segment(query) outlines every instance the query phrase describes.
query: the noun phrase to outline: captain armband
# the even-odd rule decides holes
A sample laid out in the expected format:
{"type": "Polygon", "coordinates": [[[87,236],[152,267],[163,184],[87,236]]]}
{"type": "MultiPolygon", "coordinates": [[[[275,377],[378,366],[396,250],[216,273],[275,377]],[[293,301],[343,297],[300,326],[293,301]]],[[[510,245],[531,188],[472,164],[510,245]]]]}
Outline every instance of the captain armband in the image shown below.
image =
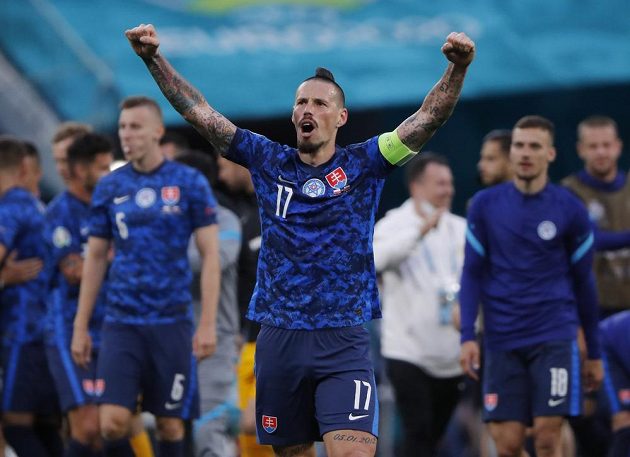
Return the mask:
{"type": "Polygon", "coordinates": [[[417,152],[413,151],[403,144],[396,131],[384,133],[378,137],[378,145],[381,153],[386,160],[392,165],[401,166],[416,156],[417,152]]]}

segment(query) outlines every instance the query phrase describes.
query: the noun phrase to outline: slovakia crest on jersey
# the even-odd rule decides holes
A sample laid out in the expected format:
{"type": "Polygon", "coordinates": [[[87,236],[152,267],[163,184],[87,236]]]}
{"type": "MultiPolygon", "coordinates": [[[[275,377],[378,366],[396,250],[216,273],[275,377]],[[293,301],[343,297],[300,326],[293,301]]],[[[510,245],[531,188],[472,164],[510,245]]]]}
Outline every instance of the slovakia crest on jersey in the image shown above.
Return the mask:
{"type": "Polygon", "coordinates": [[[161,188],[161,197],[164,204],[169,205],[174,205],[178,203],[180,199],[180,188],[177,186],[166,186],[161,188]]]}
{"type": "Polygon", "coordinates": [[[622,389],[618,391],[618,393],[619,401],[624,405],[629,405],[630,403],[630,389],[622,389]]]}
{"type": "Polygon", "coordinates": [[[276,431],[277,427],[277,417],[273,416],[262,415],[262,425],[264,430],[268,433],[272,433],[276,431]]]}
{"type": "Polygon", "coordinates": [[[322,196],[325,192],[325,187],[324,183],[320,180],[316,178],[311,178],[304,184],[302,189],[303,193],[313,198],[322,196]]]}
{"type": "Polygon", "coordinates": [[[484,395],[484,406],[487,411],[492,411],[497,407],[498,403],[498,394],[494,393],[489,393],[484,395]]]}
{"type": "Polygon", "coordinates": [[[343,189],[346,185],[348,180],[344,170],[340,167],[337,167],[336,169],[326,175],[325,177],[329,185],[335,189],[339,190],[343,189]]]}

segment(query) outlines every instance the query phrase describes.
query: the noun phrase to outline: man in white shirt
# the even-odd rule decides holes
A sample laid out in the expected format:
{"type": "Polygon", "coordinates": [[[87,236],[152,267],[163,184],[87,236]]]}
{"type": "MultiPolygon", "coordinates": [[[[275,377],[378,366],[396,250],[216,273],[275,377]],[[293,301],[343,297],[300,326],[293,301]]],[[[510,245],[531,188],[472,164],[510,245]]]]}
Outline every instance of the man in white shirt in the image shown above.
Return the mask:
{"type": "Polygon", "coordinates": [[[450,208],[454,192],[452,172],[444,156],[425,152],[408,165],[408,184],[411,197],[399,207],[390,211],[376,224],[374,236],[374,252],[376,269],[382,276],[383,321],[382,326],[382,354],[386,361],[387,373],[395,392],[396,402],[402,421],[404,436],[402,456],[432,457],[458,400],[462,372],[459,363],[459,334],[452,324],[452,308],[457,302],[465,239],[466,220],[451,213],[450,208]]]}

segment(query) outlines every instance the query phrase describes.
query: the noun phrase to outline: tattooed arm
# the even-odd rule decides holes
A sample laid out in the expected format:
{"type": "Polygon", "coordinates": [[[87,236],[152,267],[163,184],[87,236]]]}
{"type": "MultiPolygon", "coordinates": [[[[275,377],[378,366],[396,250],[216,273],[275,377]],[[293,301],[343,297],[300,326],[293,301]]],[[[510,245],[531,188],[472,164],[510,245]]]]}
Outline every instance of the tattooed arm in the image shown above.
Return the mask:
{"type": "Polygon", "coordinates": [[[134,50],[143,60],[164,95],[173,107],[205,138],[210,142],[217,152],[223,154],[227,152],[237,127],[221,114],[210,106],[201,93],[180,75],[164,57],[158,52],[159,40],[157,33],[152,25],[141,24],[137,27],[126,31],[125,34],[134,50]]]}
{"type": "Polygon", "coordinates": [[[468,66],[473,60],[475,52],[475,43],[464,34],[452,32],[447,38],[446,42],[442,47],[442,51],[450,62],[443,76],[428,94],[419,110],[400,124],[397,129],[397,133],[403,144],[413,151],[419,151],[422,147],[432,136],[438,128],[448,120],[459,98],[468,66]]]}

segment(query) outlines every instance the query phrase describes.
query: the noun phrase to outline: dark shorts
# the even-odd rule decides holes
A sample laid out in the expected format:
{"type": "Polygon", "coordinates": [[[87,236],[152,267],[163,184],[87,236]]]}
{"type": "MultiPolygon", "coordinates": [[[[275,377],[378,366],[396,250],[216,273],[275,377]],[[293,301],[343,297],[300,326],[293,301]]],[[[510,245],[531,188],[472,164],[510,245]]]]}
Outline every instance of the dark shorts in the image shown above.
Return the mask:
{"type": "Polygon", "coordinates": [[[4,367],[3,382],[2,410],[6,412],[18,412],[33,413],[39,415],[50,415],[59,413],[59,407],[54,383],[47,363],[45,346],[40,343],[18,344],[3,349],[2,366],[4,367]]]}
{"type": "Polygon", "coordinates": [[[54,381],[61,408],[64,413],[81,406],[96,403],[98,398],[103,392],[103,386],[97,381],[96,370],[98,356],[98,352],[93,352],[91,361],[87,369],[77,366],[74,362],[71,355],[69,347],[62,342],[53,346],[49,345],[46,348],[46,352],[49,368],[54,381]]]}
{"type": "Polygon", "coordinates": [[[179,417],[183,419],[191,419],[199,416],[199,401],[196,362],[192,353],[193,328],[191,322],[178,322],[171,324],[149,325],[133,325],[114,323],[105,323],[102,330],[101,345],[97,369],[98,377],[97,381],[104,385],[103,395],[97,400],[99,404],[113,404],[125,407],[134,413],[137,409],[137,399],[142,394],[142,408],[159,417],[179,417]]]}
{"type": "Polygon", "coordinates": [[[581,413],[580,361],[577,342],[568,340],[541,343],[507,351],[496,351],[486,348],[484,368],[483,391],[483,421],[516,421],[530,425],[534,417],[551,416],[575,416],[581,413]]]}
{"type": "Polygon", "coordinates": [[[332,431],[349,429],[364,431],[378,437],[378,401],[373,369],[369,354],[369,334],[362,326],[334,329],[325,329],[312,331],[292,330],[263,326],[257,340],[255,362],[256,384],[256,420],[258,440],[262,444],[285,446],[321,440],[323,435],[332,431]]]}
{"type": "Polygon", "coordinates": [[[611,413],[614,414],[624,411],[630,411],[630,367],[623,361],[619,359],[613,354],[604,352],[603,358],[604,366],[604,382],[603,389],[607,398],[611,413]]]}

